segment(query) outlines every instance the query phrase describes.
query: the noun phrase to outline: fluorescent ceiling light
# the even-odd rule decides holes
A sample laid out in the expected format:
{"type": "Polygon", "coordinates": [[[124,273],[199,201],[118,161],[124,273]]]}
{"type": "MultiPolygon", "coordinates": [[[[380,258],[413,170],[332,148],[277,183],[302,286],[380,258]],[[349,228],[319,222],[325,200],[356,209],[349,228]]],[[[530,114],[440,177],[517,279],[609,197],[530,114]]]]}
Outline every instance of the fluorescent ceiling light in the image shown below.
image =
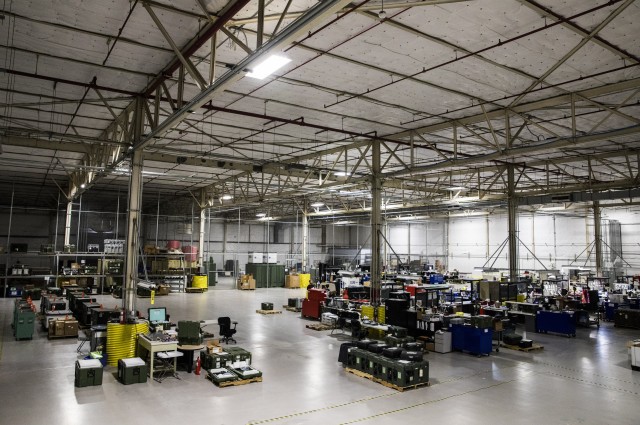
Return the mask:
{"type": "Polygon", "coordinates": [[[268,216],[262,216],[264,217],[260,217],[259,220],[267,221],[270,220],[274,220],[274,217],[268,216]]]}
{"type": "Polygon", "coordinates": [[[311,204],[310,205],[310,206],[316,208],[324,206],[324,203],[320,202],[316,202],[311,204]]]}
{"type": "Polygon", "coordinates": [[[542,206],[544,207],[540,207],[539,210],[544,211],[562,211],[568,209],[564,206],[542,206]]]}
{"type": "Polygon", "coordinates": [[[228,195],[224,195],[220,198],[223,200],[230,200],[234,198],[232,197],[234,196],[226,194],[228,195]]]}
{"type": "Polygon", "coordinates": [[[256,216],[257,217],[261,218],[266,216],[266,214],[264,213],[257,213],[256,216]]]}
{"type": "Polygon", "coordinates": [[[445,188],[445,190],[454,191],[465,190],[466,188],[467,187],[459,186],[452,186],[454,187],[449,187],[445,188]]]}
{"type": "Polygon", "coordinates": [[[338,171],[333,173],[335,174],[334,175],[338,177],[343,177],[350,176],[350,172],[338,171]]]}
{"type": "Polygon", "coordinates": [[[246,74],[249,77],[258,79],[262,80],[276,71],[291,61],[291,60],[285,57],[276,55],[273,55],[268,58],[259,64],[254,67],[252,71],[246,74]]]}
{"type": "Polygon", "coordinates": [[[80,186],[81,190],[82,189],[86,188],[86,184],[82,183],[80,186]]]}

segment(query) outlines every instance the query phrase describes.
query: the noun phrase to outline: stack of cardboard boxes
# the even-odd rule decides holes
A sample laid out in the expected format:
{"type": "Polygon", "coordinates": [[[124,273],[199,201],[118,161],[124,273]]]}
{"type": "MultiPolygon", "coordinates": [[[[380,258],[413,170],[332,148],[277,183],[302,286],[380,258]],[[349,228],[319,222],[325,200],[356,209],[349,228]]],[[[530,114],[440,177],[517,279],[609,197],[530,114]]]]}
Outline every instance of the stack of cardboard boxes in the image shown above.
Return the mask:
{"type": "Polygon", "coordinates": [[[256,287],[256,282],[252,275],[250,274],[246,274],[241,276],[238,280],[238,289],[247,290],[254,290],[256,287]]]}
{"type": "Polygon", "coordinates": [[[48,326],[48,338],[59,337],[65,337],[78,336],[78,321],[72,318],[62,318],[58,319],[50,319],[48,326]]]}

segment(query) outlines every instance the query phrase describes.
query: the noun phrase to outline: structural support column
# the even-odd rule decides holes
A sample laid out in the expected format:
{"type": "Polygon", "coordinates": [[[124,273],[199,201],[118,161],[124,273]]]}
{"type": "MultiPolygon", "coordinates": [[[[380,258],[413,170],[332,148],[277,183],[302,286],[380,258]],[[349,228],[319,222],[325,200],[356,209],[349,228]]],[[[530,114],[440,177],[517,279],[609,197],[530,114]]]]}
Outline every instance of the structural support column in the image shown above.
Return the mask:
{"type": "Polygon", "coordinates": [[[602,251],[602,244],[601,221],[601,211],[600,206],[598,201],[593,201],[594,224],[595,252],[596,272],[596,276],[602,276],[603,271],[602,262],[603,264],[602,251]]]}
{"type": "Polygon", "coordinates": [[[308,212],[307,203],[305,199],[305,202],[302,213],[302,230],[303,234],[302,241],[302,272],[307,274],[308,268],[308,247],[309,233],[308,212]]]}
{"type": "Polygon", "coordinates": [[[72,199],[67,202],[66,216],[65,219],[65,231],[64,236],[63,247],[70,244],[70,236],[72,220],[73,203],[72,199]]]}
{"type": "MultiPolygon", "coordinates": [[[[136,286],[138,278],[138,265],[140,241],[139,240],[141,221],[141,205],[143,182],[142,174],[143,168],[143,149],[136,149],[131,156],[128,208],[127,213],[127,225],[126,248],[124,271],[123,306],[125,310],[125,317],[134,317],[136,309],[136,286]]],[[[142,132],[143,117],[142,112],[142,100],[137,98],[133,121],[134,119],[134,140],[139,140],[142,132]]]]}
{"type": "Polygon", "coordinates": [[[518,240],[517,236],[518,230],[518,223],[517,210],[518,208],[517,199],[515,195],[515,169],[513,164],[509,164],[507,169],[508,177],[508,227],[509,271],[509,278],[511,282],[516,282],[518,278],[518,240]]]}
{"type": "Polygon", "coordinates": [[[205,240],[205,233],[206,215],[207,209],[205,208],[206,204],[206,191],[201,189],[200,214],[200,219],[199,240],[198,261],[198,265],[204,273],[205,258],[204,254],[205,240]]]}
{"type": "Polygon", "coordinates": [[[381,283],[381,242],[382,220],[381,208],[382,200],[381,161],[380,160],[380,142],[375,139],[372,143],[372,153],[371,164],[372,168],[371,185],[372,204],[371,213],[371,252],[372,256],[371,267],[371,301],[374,306],[379,305],[379,294],[381,283]]]}

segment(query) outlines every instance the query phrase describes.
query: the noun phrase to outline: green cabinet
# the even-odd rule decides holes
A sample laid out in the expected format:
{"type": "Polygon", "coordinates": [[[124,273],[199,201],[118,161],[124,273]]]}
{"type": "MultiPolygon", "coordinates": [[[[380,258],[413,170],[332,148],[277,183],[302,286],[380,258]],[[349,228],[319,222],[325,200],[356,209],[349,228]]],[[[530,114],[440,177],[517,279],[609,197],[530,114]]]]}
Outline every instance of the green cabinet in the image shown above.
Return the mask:
{"type": "Polygon", "coordinates": [[[285,278],[284,265],[276,264],[246,263],[245,273],[253,275],[256,282],[256,288],[279,287],[283,287],[285,278]]]}

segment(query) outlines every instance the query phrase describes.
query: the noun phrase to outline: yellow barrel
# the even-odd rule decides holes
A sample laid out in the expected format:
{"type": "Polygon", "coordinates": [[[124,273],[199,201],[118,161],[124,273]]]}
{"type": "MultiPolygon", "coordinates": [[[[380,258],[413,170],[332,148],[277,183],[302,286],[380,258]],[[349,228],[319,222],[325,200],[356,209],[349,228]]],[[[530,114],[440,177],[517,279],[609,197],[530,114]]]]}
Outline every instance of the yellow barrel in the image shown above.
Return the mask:
{"type": "Polygon", "coordinates": [[[132,324],[107,323],[107,347],[108,365],[113,366],[117,366],[119,359],[135,357],[136,355],[137,335],[140,333],[149,333],[149,327],[147,322],[140,322],[142,323],[132,324]]]}
{"type": "Polygon", "coordinates": [[[525,302],[526,298],[526,295],[524,294],[517,294],[517,302],[525,302]]]}
{"type": "Polygon", "coordinates": [[[208,288],[208,279],[207,275],[194,275],[192,279],[192,287],[197,288],[208,288]]]}
{"type": "Polygon", "coordinates": [[[377,322],[381,324],[385,324],[385,307],[383,306],[379,306],[378,309],[378,315],[377,322]]]}
{"type": "Polygon", "coordinates": [[[310,284],[311,276],[310,274],[299,274],[300,287],[303,288],[308,288],[306,287],[310,284]]]}

